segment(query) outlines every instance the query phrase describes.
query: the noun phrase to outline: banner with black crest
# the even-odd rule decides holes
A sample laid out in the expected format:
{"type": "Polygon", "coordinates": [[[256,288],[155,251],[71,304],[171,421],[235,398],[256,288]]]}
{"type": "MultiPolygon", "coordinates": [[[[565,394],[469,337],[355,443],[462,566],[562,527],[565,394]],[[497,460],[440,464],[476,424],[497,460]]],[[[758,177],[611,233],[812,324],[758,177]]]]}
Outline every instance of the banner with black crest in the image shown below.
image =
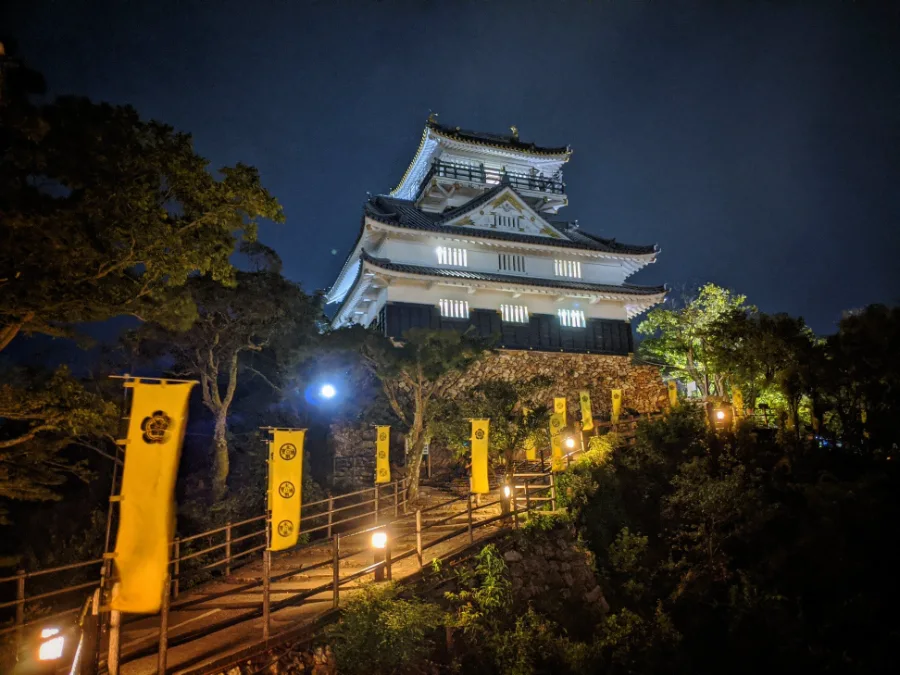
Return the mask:
{"type": "Polygon", "coordinates": [[[277,551],[291,548],[297,544],[301,518],[303,453],[306,429],[270,429],[272,439],[269,444],[269,478],[268,501],[271,521],[270,550],[277,551]]]}

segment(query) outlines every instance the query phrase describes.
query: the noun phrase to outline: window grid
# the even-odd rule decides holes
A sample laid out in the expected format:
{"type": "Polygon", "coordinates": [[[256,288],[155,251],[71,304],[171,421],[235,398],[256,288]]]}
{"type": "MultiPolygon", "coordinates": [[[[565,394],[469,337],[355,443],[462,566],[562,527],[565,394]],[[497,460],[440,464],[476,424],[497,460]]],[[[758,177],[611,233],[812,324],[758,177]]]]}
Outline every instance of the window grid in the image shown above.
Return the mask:
{"type": "Polygon", "coordinates": [[[445,318],[462,319],[468,319],[469,315],[469,310],[468,301],[461,300],[439,299],[440,315],[445,318]]]}
{"type": "Polygon", "coordinates": [[[521,255],[507,254],[499,254],[499,269],[502,271],[525,272],[525,257],[521,255]]]}
{"type": "Polygon", "coordinates": [[[584,328],[586,324],[585,314],[583,310],[559,309],[558,311],[558,315],[561,326],[565,327],[584,328]]]}
{"type": "Polygon", "coordinates": [[[572,278],[582,278],[581,262],[577,261],[560,260],[556,259],[554,262],[555,275],[572,278]]]}
{"type": "Polygon", "coordinates": [[[523,305],[517,305],[501,304],[500,307],[502,321],[507,322],[524,324],[529,322],[529,316],[527,307],[523,305]]]}
{"type": "Polygon", "coordinates": [[[467,250],[463,248],[445,247],[439,247],[435,250],[437,251],[438,264],[443,265],[452,266],[467,267],[467,250]]]}
{"type": "Polygon", "coordinates": [[[494,223],[495,227],[507,229],[519,229],[519,217],[517,216],[494,215],[494,223]]]}

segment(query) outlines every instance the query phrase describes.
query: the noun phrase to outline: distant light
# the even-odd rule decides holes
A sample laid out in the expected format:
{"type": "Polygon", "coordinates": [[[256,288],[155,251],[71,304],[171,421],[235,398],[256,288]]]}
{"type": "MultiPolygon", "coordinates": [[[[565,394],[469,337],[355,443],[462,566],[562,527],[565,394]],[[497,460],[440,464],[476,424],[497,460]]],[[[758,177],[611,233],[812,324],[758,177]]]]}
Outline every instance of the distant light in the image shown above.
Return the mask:
{"type": "Polygon", "coordinates": [[[336,390],[334,386],[330,384],[326,384],[321,387],[320,391],[320,395],[324,398],[329,399],[333,398],[336,394],[336,390]]]}
{"type": "Polygon", "coordinates": [[[387,539],[387,533],[383,531],[379,531],[372,534],[371,541],[372,547],[376,549],[383,549],[386,547],[387,539]]]}
{"type": "Polygon", "coordinates": [[[724,420],[726,416],[725,412],[721,410],[717,410],[719,411],[716,411],[716,418],[719,420],[724,420]]]}
{"type": "Polygon", "coordinates": [[[509,498],[511,494],[511,489],[509,485],[504,485],[503,489],[503,493],[506,498],[509,498]]]}
{"type": "Polygon", "coordinates": [[[59,628],[52,627],[54,628],[45,628],[41,630],[40,638],[46,638],[51,637],[59,633],[59,628]]]}
{"type": "Polygon", "coordinates": [[[570,437],[566,439],[565,444],[567,448],[572,449],[575,447],[575,439],[570,437]]]}
{"type": "Polygon", "coordinates": [[[65,639],[63,636],[57,636],[52,638],[41,644],[39,649],[38,658],[41,661],[53,661],[62,657],[65,639]]]}

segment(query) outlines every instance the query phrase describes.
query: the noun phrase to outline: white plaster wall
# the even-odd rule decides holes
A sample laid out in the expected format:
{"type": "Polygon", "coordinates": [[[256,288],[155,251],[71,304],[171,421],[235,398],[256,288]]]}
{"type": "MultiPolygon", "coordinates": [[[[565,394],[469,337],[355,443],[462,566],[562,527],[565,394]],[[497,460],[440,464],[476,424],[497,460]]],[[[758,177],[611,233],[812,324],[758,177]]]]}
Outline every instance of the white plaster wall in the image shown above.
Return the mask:
{"type": "Polygon", "coordinates": [[[541,255],[533,253],[527,253],[522,249],[491,247],[457,238],[441,238],[429,236],[419,241],[399,239],[386,239],[376,254],[397,263],[438,267],[437,247],[442,246],[458,247],[467,249],[468,270],[475,271],[510,274],[518,276],[560,280],[565,277],[556,277],[554,273],[554,259],[579,260],[582,266],[582,276],[580,280],[591,283],[619,285],[625,281],[628,272],[616,261],[612,260],[605,262],[590,262],[590,258],[565,253],[541,255]],[[525,275],[499,270],[499,257],[500,252],[525,255],[525,275]]]}
{"type": "Polygon", "coordinates": [[[440,299],[461,300],[468,301],[470,309],[487,309],[499,311],[501,304],[526,305],[530,314],[549,314],[556,315],[559,309],[580,309],[584,311],[586,318],[628,320],[624,302],[602,301],[592,304],[588,301],[579,299],[567,299],[556,303],[556,296],[523,293],[519,298],[514,298],[511,293],[499,291],[478,289],[475,293],[469,294],[467,289],[443,285],[436,283],[429,289],[420,281],[395,280],[387,289],[387,301],[438,305],[440,299]]]}

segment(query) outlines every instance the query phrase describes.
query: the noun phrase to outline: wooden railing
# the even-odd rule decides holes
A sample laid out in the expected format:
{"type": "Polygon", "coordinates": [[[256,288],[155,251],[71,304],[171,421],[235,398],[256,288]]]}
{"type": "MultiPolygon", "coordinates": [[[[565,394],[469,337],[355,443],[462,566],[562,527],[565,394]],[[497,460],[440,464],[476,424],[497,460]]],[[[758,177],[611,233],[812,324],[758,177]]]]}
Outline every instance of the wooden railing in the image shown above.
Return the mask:
{"type": "Polygon", "coordinates": [[[539,174],[534,175],[509,171],[481,166],[473,166],[437,160],[434,162],[422,182],[421,186],[426,186],[433,176],[488,185],[498,185],[504,180],[508,181],[510,185],[518,190],[564,195],[566,187],[562,181],[539,174]]]}

